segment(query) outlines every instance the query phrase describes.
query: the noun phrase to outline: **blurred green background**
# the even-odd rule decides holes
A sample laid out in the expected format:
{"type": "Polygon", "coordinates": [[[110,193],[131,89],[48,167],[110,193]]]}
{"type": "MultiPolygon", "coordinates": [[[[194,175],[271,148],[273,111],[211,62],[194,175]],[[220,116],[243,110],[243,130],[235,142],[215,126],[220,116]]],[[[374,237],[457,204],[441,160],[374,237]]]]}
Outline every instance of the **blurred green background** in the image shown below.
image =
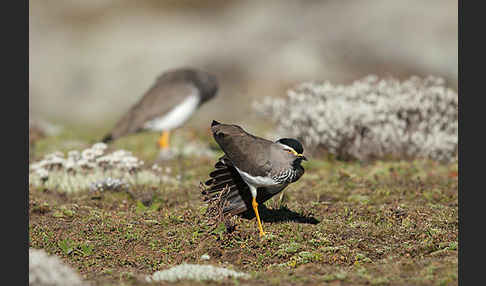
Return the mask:
{"type": "Polygon", "coordinates": [[[431,74],[444,77],[453,88],[457,88],[458,72],[458,1],[432,0],[389,1],[385,0],[353,1],[230,1],[85,0],[44,1],[29,1],[29,113],[31,118],[41,118],[63,124],[72,124],[109,129],[124,111],[139,99],[159,74],[168,69],[183,66],[192,66],[205,69],[217,75],[220,81],[219,96],[202,107],[187,124],[194,127],[208,126],[211,119],[252,126],[260,122],[251,111],[251,101],[263,95],[282,96],[289,87],[304,80],[328,80],[334,83],[348,83],[369,74],[390,75],[400,78],[416,75],[423,76],[431,74]]]}

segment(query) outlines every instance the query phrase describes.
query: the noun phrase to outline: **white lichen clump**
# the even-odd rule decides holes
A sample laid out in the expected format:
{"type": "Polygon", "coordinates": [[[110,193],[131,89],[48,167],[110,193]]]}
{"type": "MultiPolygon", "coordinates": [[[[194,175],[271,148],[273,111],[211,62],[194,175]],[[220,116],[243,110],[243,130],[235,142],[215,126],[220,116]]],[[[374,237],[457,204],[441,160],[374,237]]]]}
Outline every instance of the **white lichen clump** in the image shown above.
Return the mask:
{"type": "Polygon", "coordinates": [[[360,160],[390,156],[401,158],[429,158],[434,160],[447,162],[457,158],[458,130],[458,94],[450,88],[446,87],[443,79],[431,76],[423,79],[414,76],[402,82],[393,78],[380,79],[376,76],[370,75],[349,85],[333,85],[329,83],[305,82],[288,91],[286,98],[276,98],[266,97],[262,102],[254,103],[254,108],[264,116],[270,116],[278,126],[277,130],[281,135],[294,137],[302,140],[307,150],[322,148],[342,159],[354,158],[360,160]]]}
{"type": "Polygon", "coordinates": [[[124,191],[128,189],[130,185],[123,180],[115,178],[109,177],[103,179],[92,183],[90,187],[91,191],[124,191]]]}
{"type": "Polygon", "coordinates": [[[146,282],[152,282],[165,281],[174,282],[182,280],[209,281],[207,280],[218,281],[228,278],[249,278],[249,275],[247,274],[224,268],[208,265],[186,264],[182,264],[163,271],[158,271],[151,275],[146,277],[146,282]]]}
{"type": "Polygon", "coordinates": [[[72,192],[82,190],[103,191],[111,190],[116,191],[127,190],[130,186],[139,185],[143,185],[158,186],[162,183],[178,183],[177,179],[170,175],[170,170],[165,169],[165,173],[160,167],[143,168],[144,162],[131,154],[131,152],[123,150],[117,150],[111,153],[106,154],[107,145],[103,143],[97,143],[90,147],[81,151],[76,150],[68,151],[66,158],[62,152],[56,152],[45,155],[43,159],[30,165],[29,183],[37,187],[41,186],[51,189],[55,189],[65,192],[72,192]]]}
{"type": "Polygon", "coordinates": [[[66,285],[75,286],[87,285],[75,271],[61,261],[61,259],[56,256],[50,256],[44,251],[40,249],[35,249],[29,248],[29,285],[34,286],[62,286],[66,285]]]}
{"type": "Polygon", "coordinates": [[[176,146],[173,148],[174,152],[176,155],[180,155],[188,157],[196,156],[197,157],[207,157],[211,158],[215,156],[216,152],[208,148],[207,144],[203,144],[199,142],[190,141],[186,141],[181,147],[176,146]]]}
{"type": "Polygon", "coordinates": [[[159,153],[158,158],[162,160],[170,160],[174,159],[178,157],[206,157],[211,158],[216,156],[216,152],[210,149],[207,145],[200,142],[188,141],[182,142],[177,142],[181,144],[175,144],[167,149],[162,149],[159,153]]]}

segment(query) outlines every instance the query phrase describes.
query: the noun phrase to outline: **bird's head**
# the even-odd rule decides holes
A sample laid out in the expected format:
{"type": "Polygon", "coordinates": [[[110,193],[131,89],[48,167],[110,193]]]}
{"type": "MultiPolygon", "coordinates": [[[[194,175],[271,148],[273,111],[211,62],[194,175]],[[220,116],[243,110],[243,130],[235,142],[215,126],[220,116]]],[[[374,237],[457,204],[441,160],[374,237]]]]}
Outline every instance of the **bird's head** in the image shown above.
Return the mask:
{"type": "Polygon", "coordinates": [[[299,163],[303,160],[307,161],[307,159],[303,154],[303,147],[301,143],[297,140],[292,138],[282,138],[278,140],[277,139],[276,143],[280,144],[283,152],[285,152],[290,159],[293,159],[294,162],[299,163]]]}
{"type": "Polygon", "coordinates": [[[204,102],[210,99],[216,95],[218,91],[219,87],[217,79],[215,75],[202,71],[197,71],[194,76],[194,81],[196,85],[200,90],[201,91],[202,101],[204,102]]]}
{"type": "Polygon", "coordinates": [[[158,78],[158,81],[175,82],[188,82],[196,86],[201,92],[202,102],[209,100],[217,94],[219,86],[216,76],[203,70],[198,69],[190,67],[182,67],[167,71],[158,78]]]}

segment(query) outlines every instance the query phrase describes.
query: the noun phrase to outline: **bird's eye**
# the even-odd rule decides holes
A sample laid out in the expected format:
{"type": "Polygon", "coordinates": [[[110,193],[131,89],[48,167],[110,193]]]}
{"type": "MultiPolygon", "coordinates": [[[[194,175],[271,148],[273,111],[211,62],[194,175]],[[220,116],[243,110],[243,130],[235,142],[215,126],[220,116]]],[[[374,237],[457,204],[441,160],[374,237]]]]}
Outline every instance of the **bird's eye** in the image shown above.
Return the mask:
{"type": "Polygon", "coordinates": [[[291,153],[293,152],[289,149],[283,149],[289,153],[291,153]]]}

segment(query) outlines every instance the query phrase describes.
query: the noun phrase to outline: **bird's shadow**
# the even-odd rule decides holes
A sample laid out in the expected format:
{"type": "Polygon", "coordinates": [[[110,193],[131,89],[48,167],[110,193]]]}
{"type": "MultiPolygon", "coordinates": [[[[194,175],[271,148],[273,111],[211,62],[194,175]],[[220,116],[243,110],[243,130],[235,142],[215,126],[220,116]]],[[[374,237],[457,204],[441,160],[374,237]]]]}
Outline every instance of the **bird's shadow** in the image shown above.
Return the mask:
{"type": "MultiPolygon", "coordinates": [[[[277,209],[271,209],[267,208],[264,204],[260,204],[258,208],[260,219],[264,222],[292,222],[308,224],[317,224],[321,222],[314,217],[310,216],[305,216],[291,210],[284,206],[277,209]]],[[[242,218],[251,219],[255,217],[253,209],[251,209],[242,214],[242,218]]]]}

